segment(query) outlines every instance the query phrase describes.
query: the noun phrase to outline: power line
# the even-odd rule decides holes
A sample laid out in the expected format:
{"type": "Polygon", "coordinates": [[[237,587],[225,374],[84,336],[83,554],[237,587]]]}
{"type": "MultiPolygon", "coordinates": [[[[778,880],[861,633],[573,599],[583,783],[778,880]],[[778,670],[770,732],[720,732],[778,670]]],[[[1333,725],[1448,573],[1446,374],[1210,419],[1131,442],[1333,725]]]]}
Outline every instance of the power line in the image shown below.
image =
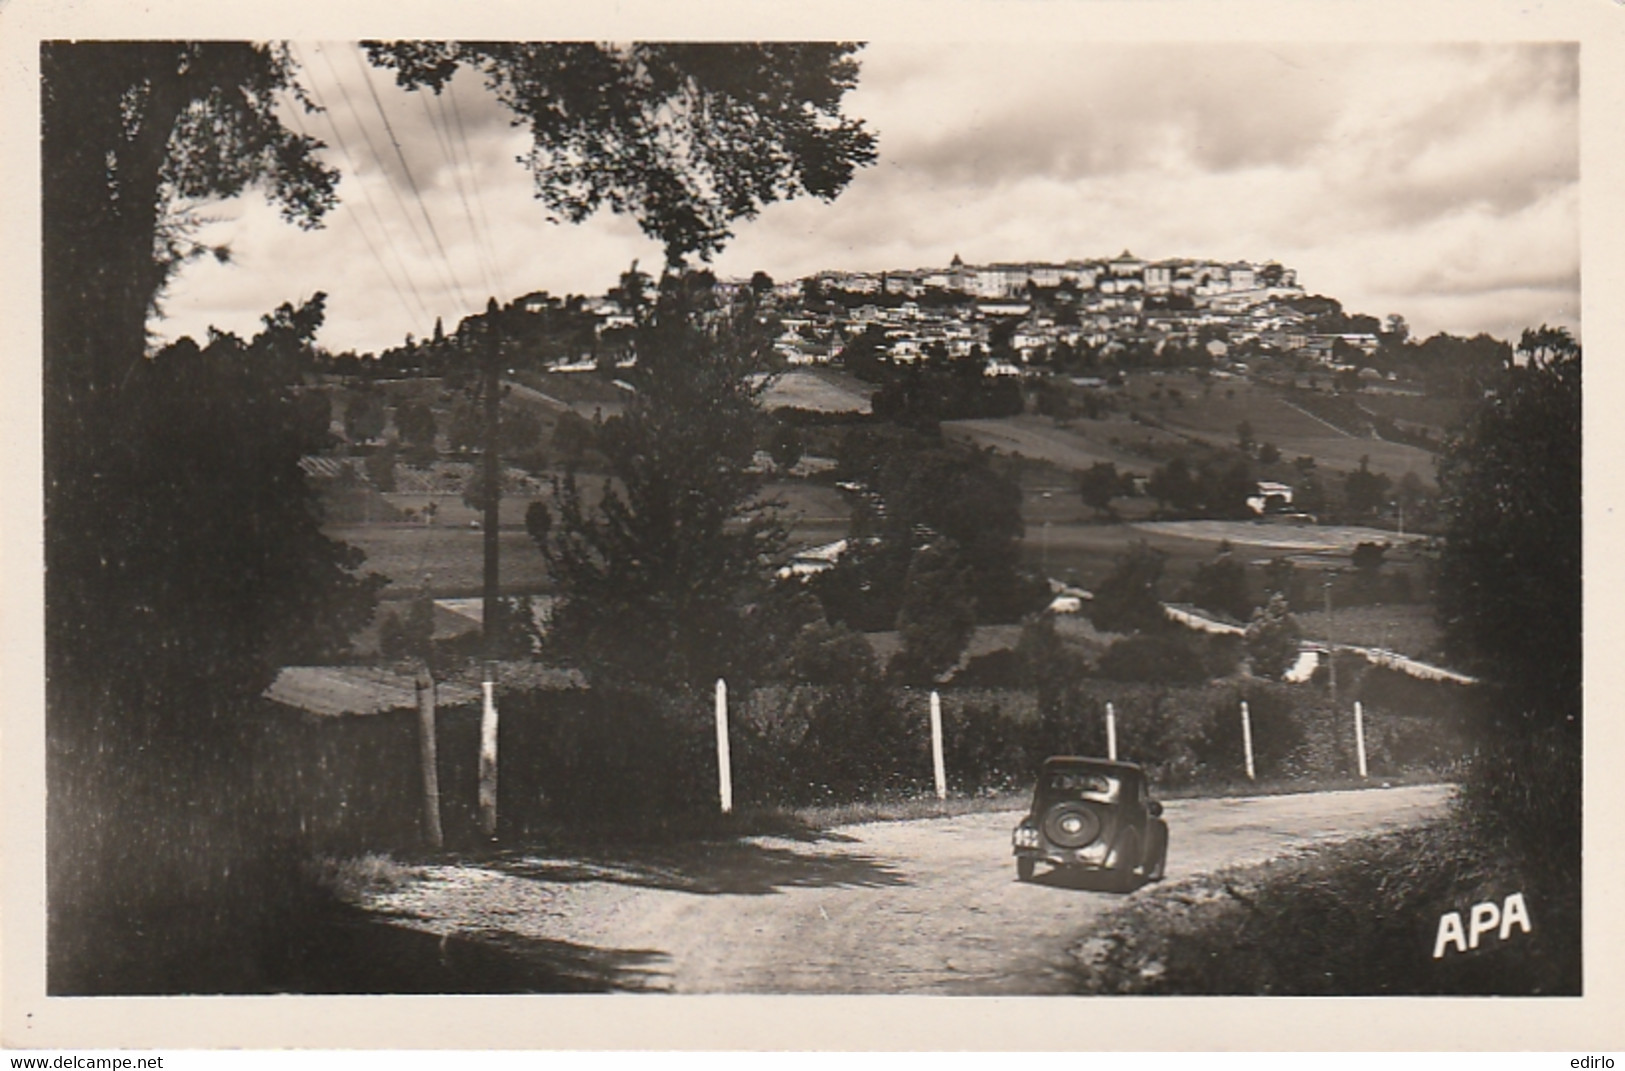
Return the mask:
{"type": "MultiPolygon", "coordinates": [[[[482,186],[479,182],[455,93],[455,79],[446,86],[445,96],[450,98],[450,113],[453,121],[445,124],[452,133],[451,142],[461,149],[462,158],[468,169],[468,184],[474,189],[474,200],[480,222],[480,232],[493,280],[503,293],[510,293],[500,270],[500,261],[491,240],[492,231],[485,208],[482,186]]],[[[444,120],[448,110],[445,98],[437,96],[436,101],[444,120]]]]}
{"type": "MultiPolygon", "coordinates": [[[[424,259],[432,262],[433,258],[421,230],[415,221],[397,185],[388,179],[388,173],[383,164],[383,155],[375,143],[369,128],[362,120],[345,84],[325,50],[318,47],[317,51],[322,56],[346,107],[361,132],[369,150],[404,219],[417,242],[420,251],[424,259]]],[[[442,274],[440,282],[449,291],[458,289],[454,280],[442,274]]]]}
{"type": "Polygon", "coordinates": [[[496,290],[485,253],[483,242],[467,197],[461,172],[461,165],[450,139],[449,132],[443,129],[430,105],[427,91],[419,91],[417,95],[444,158],[451,168],[454,183],[478,258],[482,276],[488,292],[494,294],[496,290]]]}
{"type": "MultiPolygon", "coordinates": [[[[420,305],[419,310],[414,310],[376,245],[369,231],[363,224],[360,216],[352,203],[341,198],[340,204],[349,210],[357,230],[362,236],[369,250],[409,319],[426,318],[426,310],[420,305]]],[[[301,105],[293,95],[285,93],[285,103],[292,119],[301,136],[311,137],[298,114],[301,105]]]]}
{"type": "Polygon", "coordinates": [[[465,305],[472,308],[473,304],[463,290],[444,246],[424,203],[420,189],[405,157],[403,150],[384,109],[375,87],[367,72],[366,63],[358,50],[351,53],[372,98],[376,109],[405,174],[421,213],[442,259],[451,274],[454,288],[465,305]]]}
{"type": "MultiPolygon", "coordinates": [[[[360,182],[360,170],[357,158],[351,151],[331,111],[326,106],[313,82],[310,91],[330,129],[352,173],[356,175],[366,203],[384,239],[394,257],[401,274],[418,305],[421,318],[426,321],[430,318],[429,306],[423,297],[388,226],[385,222],[368,183],[360,182]]],[[[304,59],[303,50],[294,42],[294,47],[304,59]]],[[[362,132],[366,138],[367,132],[363,125],[362,132]]],[[[310,67],[309,61],[305,58],[305,66],[310,67]]],[[[327,65],[332,72],[332,66],[329,60],[327,65]]],[[[343,86],[340,81],[339,87],[342,94],[343,86]]],[[[401,206],[404,213],[404,202],[401,206]]]]}

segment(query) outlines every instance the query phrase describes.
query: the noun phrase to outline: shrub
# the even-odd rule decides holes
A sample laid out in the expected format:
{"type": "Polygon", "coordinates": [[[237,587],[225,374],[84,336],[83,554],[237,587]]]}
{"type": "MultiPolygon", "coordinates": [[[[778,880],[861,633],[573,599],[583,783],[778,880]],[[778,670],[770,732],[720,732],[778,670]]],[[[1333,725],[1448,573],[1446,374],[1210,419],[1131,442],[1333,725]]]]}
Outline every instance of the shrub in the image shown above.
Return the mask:
{"type": "Polygon", "coordinates": [[[1097,667],[1097,674],[1107,679],[1125,681],[1183,683],[1195,683],[1207,679],[1207,673],[1201,657],[1190,640],[1179,634],[1154,634],[1129,637],[1114,642],[1102,656],[1097,667]]]}
{"type": "Polygon", "coordinates": [[[1252,687],[1233,697],[1225,696],[1213,705],[1208,717],[1192,741],[1193,757],[1202,768],[1217,775],[1242,774],[1245,754],[1239,705],[1242,700],[1248,701],[1255,771],[1260,776],[1290,776],[1304,771],[1300,764],[1291,761],[1307,737],[1302,717],[1295,712],[1288,696],[1278,689],[1252,687]]]}

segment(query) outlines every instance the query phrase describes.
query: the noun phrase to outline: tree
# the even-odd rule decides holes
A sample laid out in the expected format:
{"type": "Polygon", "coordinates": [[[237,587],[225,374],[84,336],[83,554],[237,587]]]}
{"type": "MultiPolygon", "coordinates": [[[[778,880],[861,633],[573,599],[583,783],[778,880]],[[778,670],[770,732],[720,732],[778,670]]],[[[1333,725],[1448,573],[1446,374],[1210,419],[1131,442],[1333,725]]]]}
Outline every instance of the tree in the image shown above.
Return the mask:
{"type": "Polygon", "coordinates": [[[1147,483],[1147,492],[1166,508],[1179,512],[1185,512],[1194,508],[1198,501],[1199,489],[1183,454],[1172,457],[1166,464],[1155,469],[1147,483]]]}
{"type": "Polygon", "coordinates": [[[452,409],[447,433],[448,444],[453,451],[463,453],[478,449],[483,441],[484,429],[483,422],[479,409],[465,397],[457,400],[452,409]]]}
{"type": "Polygon", "coordinates": [[[296,416],[295,393],[285,380],[323,316],[321,294],[299,309],[283,305],[250,342],[217,333],[203,349],[185,338],[131,368],[113,424],[99,430],[92,492],[57,496],[51,559],[59,571],[50,590],[47,626],[53,665],[78,682],[117,681],[123,701],[142,708],[142,696],[160,705],[147,713],[175,719],[208,718],[211,704],[264,690],[279,666],[330,659],[347,651],[350,634],[369,620],[382,579],[358,576],[362,554],[321,534],[319,501],[299,466],[300,459],[325,447],[296,416]],[[71,534],[54,528],[71,517],[85,525],[71,534]]]}
{"type": "Polygon", "coordinates": [[[592,423],[571,409],[559,414],[552,438],[551,443],[570,467],[579,466],[587,450],[595,446],[596,432],[592,423]]]}
{"type": "Polygon", "coordinates": [[[1207,679],[1208,674],[1201,657],[1186,634],[1159,634],[1126,636],[1113,642],[1101,656],[1096,671],[1099,676],[1109,680],[1161,683],[1197,683],[1207,679]]]}
{"type": "Polygon", "coordinates": [[[346,437],[351,443],[368,443],[382,435],[388,422],[384,397],[381,391],[375,388],[351,391],[346,401],[343,423],[346,437]]]}
{"type": "Polygon", "coordinates": [[[1360,460],[1359,468],[1346,474],[1344,482],[1345,495],[1349,511],[1359,517],[1373,516],[1386,504],[1392,482],[1386,474],[1372,472],[1369,468],[1369,455],[1363,455],[1360,460]]]}
{"type": "Polygon", "coordinates": [[[1471,669],[1498,682],[1516,707],[1547,724],[1578,725],[1580,711],[1581,558],[1580,553],[1580,347],[1565,331],[1544,329],[1524,333],[1517,352],[1521,363],[1508,362],[1494,396],[1485,399],[1447,444],[1439,464],[1442,502],[1447,519],[1439,566],[1439,614],[1451,652],[1471,669]]]}
{"type": "Polygon", "coordinates": [[[365,458],[365,465],[369,480],[379,492],[391,493],[396,489],[395,477],[396,449],[393,442],[385,442],[365,458]]]}
{"type": "Polygon", "coordinates": [[[1232,547],[1225,541],[1214,560],[1197,565],[1189,591],[1189,599],[1197,607],[1230,616],[1239,620],[1247,620],[1255,605],[1248,589],[1245,566],[1235,558],[1232,547]]]}
{"type": "Polygon", "coordinates": [[[531,502],[527,508],[524,522],[526,532],[539,547],[545,546],[552,527],[553,520],[551,511],[545,501],[537,500],[531,502]]]}
{"type": "Polygon", "coordinates": [[[535,177],[535,194],[548,209],[573,222],[581,222],[602,206],[634,216],[645,233],[663,243],[673,266],[692,253],[707,259],[729,239],[731,222],[754,217],[762,205],[806,194],[830,201],[846,187],[856,168],[874,160],[874,136],[840,111],[843,97],[857,82],[856,46],[844,44],[576,43],[414,41],[365,45],[373,63],[393,70],[403,88],[441,91],[460,66],[477,71],[501,102],[537,135],[525,162],[535,177]]]}
{"type": "Polygon", "coordinates": [[[1437,611],[1451,657],[1495,686],[1495,714],[1464,790],[1472,811],[1495,835],[1508,836],[1532,866],[1551,875],[1549,895],[1574,898],[1578,887],[1582,716],[1581,347],[1565,330],[1545,328],[1523,333],[1515,358],[1503,365],[1492,394],[1481,400],[1458,433],[1447,442],[1438,467],[1445,526],[1437,573],[1437,611]]]}
{"type": "Polygon", "coordinates": [[[1123,479],[1112,462],[1097,462],[1079,476],[1079,490],[1084,502],[1099,514],[1112,515],[1112,500],[1122,492],[1123,479]]]}
{"type": "Polygon", "coordinates": [[[426,450],[432,455],[438,430],[438,425],[432,408],[423,402],[409,401],[397,407],[395,418],[397,430],[403,444],[416,453],[426,450]]]}
{"type": "Polygon", "coordinates": [[[580,667],[591,681],[635,682],[664,687],[707,684],[717,677],[751,673],[749,607],[763,597],[785,537],[772,503],[760,498],[761,476],[752,471],[759,383],[751,377],[769,360],[770,343],[749,311],[718,306],[711,292],[684,276],[668,275],[638,334],[637,391],[624,413],[605,422],[597,435],[611,474],[596,506],[588,507],[574,474],[566,474],[554,486],[551,529],[540,544],[558,595],[547,643],[556,655],[580,667]]]}
{"type": "Polygon", "coordinates": [[[1119,558],[1111,573],[1096,587],[1091,605],[1091,618],[1096,627],[1110,632],[1133,632],[1160,628],[1166,621],[1158,591],[1167,555],[1141,540],[1119,558]]]}
{"type": "Polygon", "coordinates": [[[892,670],[909,683],[929,685],[958,662],[975,629],[976,607],[972,593],[970,572],[958,548],[945,541],[924,545],[913,555],[903,587],[903,598],[896,625],[904,645],[892,663],[892,670]]]}
{"type": "Polygon", "coordinates": [[[535,448],[542,438],[542,423],[537,414],[527,407],[509,406],[501,414],[499,424],[499,434],[501,450],[510,455],[523,454],[535,448]]]}
{"type": "Polygon", "coordinates": [[[769,443],[769,451],[776,467],[781,470],[791,470],[801,459],[804,449],[804,442],[800,429],[793,424],[783,421],[774,422],[769,443]]]}
{"type": "Polygon", "coordinates": [[[287,49],[281,46],[215,42],[48,42],[41,46],[42,200],[46,374],[50,446],[66,450],[93,437],[91,417],[105,405],[116,405],[129,368],[147,349],[146,323],[168,278],[184,263],[201,255],[228,256],[192,240],[198,222],[187,206],[205,199],[231,197],[260,184],[287,219],[308,229],[334,204],[337,175],[315,156],[321,143],[283,128],[274,111],[282,92],[303,99],[287,49]]]}
{"type": "Polygon", "coordinates": [[[1245,638],[1245,647],[1255,675],[1271,679],[1280,679],[1297,661],[1301,636],[1301,630],[1283,595],[1275,592],[1264,606],[1257,609],[1247,627],[1245,638]]]}

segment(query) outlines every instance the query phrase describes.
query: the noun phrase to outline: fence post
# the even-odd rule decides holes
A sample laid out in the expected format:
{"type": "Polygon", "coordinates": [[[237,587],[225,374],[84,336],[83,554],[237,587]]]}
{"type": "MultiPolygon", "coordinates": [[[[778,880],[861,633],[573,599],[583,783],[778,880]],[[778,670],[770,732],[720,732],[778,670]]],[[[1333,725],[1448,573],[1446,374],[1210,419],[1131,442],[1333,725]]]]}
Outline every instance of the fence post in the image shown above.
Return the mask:
{"type": "Polygon", "coordinates": [[[495,837],[497,828],[498,748],[498,711],[494,696],[495,681],[494,662],[486,661],[482,683],[483,702],[478,770],[479,777],[478,796],[482,831],[489,837],[495,837]]]}
{"type": "Polygon", "coordinates": [[[1106,725],[1108,760],[1117,761],[1117,748],[1116,725],[1114,708],[1112,702],[1106,702],[1106,725]]]}
{"type": "Polygon", "coordinates": [[[720,805],[722,813],[727,814],[732,812],[731,759],[728,724],[727,691],[724,679],[718,678],[716,683],[715,700],[716,744],[718,765],[720,805]]]}
{"type": "Polygon", "coordinates": [[[436,720],[436,686],[426,664],[419,662],[415,682],[419,719],[421,776],[424,795],[425,834],[431,846],[437,850],[443,848],[443,833],[441,823],[437,763],[436,720]]]}
{"type": "Polygon", "coordinates": [[[937,691],[933,690],[930,695],[930,721],[932,745],[933,769],[936,795],[939,801],[945,800],[947,792],[944,756],[940,697],[937,691]]]}
{"type": "Polygon", "coordinates": [[[1243,700],[1240,705],[1245,761],[1246,775],[1249,780],[1255,780],[1255,770],[1249,706],[1247,701],[1243,700]]]}
{"type": "Polygon", "coordinates": [[[1359,775],[1361,779],[1366,779],[1368,775],[1367,761],[1363,725],[1363,713],[1361,701],[1354,701],[1354,715],[1355,735],[1359,775]]]}

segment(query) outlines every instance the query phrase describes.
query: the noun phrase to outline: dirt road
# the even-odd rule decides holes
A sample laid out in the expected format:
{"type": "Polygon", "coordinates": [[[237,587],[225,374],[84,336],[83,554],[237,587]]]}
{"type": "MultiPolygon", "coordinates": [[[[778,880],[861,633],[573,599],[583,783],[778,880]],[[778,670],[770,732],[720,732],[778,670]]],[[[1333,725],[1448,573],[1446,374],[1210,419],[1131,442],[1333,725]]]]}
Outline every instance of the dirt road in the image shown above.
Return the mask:
{"type": "MultiPolygon", "coordinates": [[[[413,928],[441,935],[476,936],[612,989],[674,992],[1039,994],[1064,991],[1069,945],[1085,924],[1121,897],[1044,877],[1029,885],[1016,882],[1008,845],[1015,812],[844,827],[804,840],[763,837],[631,856],[580,858],[520,854],[479,865],[427,867],[403,888],[373,896],[367,906],[413,928]]],[[[1227,866],[1263,861],[1299,846],[1411,824],[1442,812],[1452,790],[1444,785],[1248,798],[1170,801],[1165,812],[1171,831],[1169,882],[1227,866]]]]}

